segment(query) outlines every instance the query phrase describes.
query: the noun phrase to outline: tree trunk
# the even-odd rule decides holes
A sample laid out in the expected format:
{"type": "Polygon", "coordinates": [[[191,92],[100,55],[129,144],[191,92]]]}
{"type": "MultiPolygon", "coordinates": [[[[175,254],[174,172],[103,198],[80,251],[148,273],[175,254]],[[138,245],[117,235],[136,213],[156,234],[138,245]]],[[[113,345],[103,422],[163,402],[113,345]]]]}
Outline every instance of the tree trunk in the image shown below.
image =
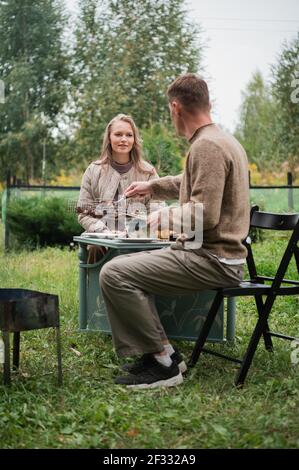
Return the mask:
{"type": "Polygon", "coordinates": [[[27,175],[26,173],[27,184],[30,184],[30,180],[32,181],[34,178],[34,157],[31,150],[30,145],[31,144],[27,141],[25,141],[25,149],[27,158],[26,171],[27,175]]]}

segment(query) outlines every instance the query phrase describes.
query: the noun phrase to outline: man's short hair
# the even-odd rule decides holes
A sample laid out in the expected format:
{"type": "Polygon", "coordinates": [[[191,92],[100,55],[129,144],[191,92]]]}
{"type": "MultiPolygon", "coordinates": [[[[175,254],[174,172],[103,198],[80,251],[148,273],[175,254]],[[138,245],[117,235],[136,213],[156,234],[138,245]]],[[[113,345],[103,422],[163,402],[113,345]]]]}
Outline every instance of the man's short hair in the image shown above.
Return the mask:
{"type": "Polygon", "coordinates": [[[210,103],[208,87],[206,82],[197,75],[193,73],[187,73],[180,76],[173,81],[170,85],[167,90],[167,94],[169,102],[174,101],[172,100],[177,99],[187,111],[194,112],[199,110],[202,111],[209,109],[210,103]]]}

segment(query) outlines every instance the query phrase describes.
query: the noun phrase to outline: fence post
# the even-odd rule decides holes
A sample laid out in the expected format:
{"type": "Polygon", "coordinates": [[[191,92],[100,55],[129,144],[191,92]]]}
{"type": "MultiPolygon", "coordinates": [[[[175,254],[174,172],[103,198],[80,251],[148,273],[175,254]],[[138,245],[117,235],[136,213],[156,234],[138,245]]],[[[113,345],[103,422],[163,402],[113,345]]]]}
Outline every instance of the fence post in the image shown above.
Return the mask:
{"type": "Polygon", "coordinates": [[[251,187],[251,173],[249,169],[248,173],[249,187],[250,189],[251,187]]]}
{"type": "Polygon", "coordinates": [[[294,210],[294,205],[293,188],[292,189],[293,181],[293,177],[291,172],[288,172],[287,175],[287,185],[291,187],[288,188],[288,209],[290,210],[294,210]]]}
{"type": "Polygon", "coordinates": [[[7,217],[7,213],[10,197],[11,178],[11,174],[10,170],[8,170],[6,178],[6,195],[5,206],[3,210],[4,220],[4,248],[5,252],[9,252],[9,229],[7,217]]]}

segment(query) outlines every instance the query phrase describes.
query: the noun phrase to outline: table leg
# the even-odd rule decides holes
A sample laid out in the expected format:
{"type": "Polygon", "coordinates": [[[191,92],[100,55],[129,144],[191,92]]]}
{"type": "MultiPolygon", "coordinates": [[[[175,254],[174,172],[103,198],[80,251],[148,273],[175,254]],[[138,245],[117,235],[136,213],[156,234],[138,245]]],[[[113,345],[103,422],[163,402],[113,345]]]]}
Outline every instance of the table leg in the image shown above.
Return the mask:
{"type": "Polygon", "coordinates": [[[87,326],[86,301],[86,276],[85,269],[86,271],[85,265],[87,261],[87,246],[83,244],[79,244],[79,253],[78,255],[80,263],[79,266],[79,329],[85,330],[87,326]]]}
{"type": "Polygon", "coordinates": [[[10,343],[9,332],[7,331],[3,331],[4,352],[4,372],[3,381],[4,385],[9,385],[11,384],[10,363],[10,343]]]}
{"type": "Polygon", "coordinates": [[[15,332],[13,338],[13,370],[17,370],[19,367],[20,348],[20,332],[15,332]]]}
{"type": "Polygon", "coordinates": [[[227,319],[226,338],[228,342],[233,343],[235,339],[235,324],[236,304],[236,299],[232,297],[227,299],[227,319]]]}

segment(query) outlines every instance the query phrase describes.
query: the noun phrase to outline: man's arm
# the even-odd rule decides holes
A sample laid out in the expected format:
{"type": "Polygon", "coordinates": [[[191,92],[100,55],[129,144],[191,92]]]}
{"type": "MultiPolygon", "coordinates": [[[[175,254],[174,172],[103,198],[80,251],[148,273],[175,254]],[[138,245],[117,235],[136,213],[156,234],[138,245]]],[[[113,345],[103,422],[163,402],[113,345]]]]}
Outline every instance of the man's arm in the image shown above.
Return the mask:
{"type": "Polygon", "coordinates": [[[145,182],[144,181],[138,182],[134,182],[129,186],[125,192],[125,197],[132,197],[136,195],[151,195],[155,199],[163,200],[170,199],[179,199],[179,194],[182,175],[176,176],[168,176],[158,179],[145,182]]]}
{"type": "Polygon", "coordinates": [[[175,176],[169,176],[163,177],[158,180],[151,180],[150,185],[151,193],[153,198],[161,200],[174,199],[179,199],[180,185],[181,185],[182,175],[175,176]]]}
{"type": "MultiPolygon", "coordinates": [[[[150,195],[148,196],[146,204],[148,211],[156,211],[164,208],[166,204],[165,201],[157,198],[154,196],[150,195]]],[[[153,169],[153,173],[149,176],[149,181],[151,185],[153,181],[154,182],[159,181],[159,176],[155,169],[153,169]]]]}

